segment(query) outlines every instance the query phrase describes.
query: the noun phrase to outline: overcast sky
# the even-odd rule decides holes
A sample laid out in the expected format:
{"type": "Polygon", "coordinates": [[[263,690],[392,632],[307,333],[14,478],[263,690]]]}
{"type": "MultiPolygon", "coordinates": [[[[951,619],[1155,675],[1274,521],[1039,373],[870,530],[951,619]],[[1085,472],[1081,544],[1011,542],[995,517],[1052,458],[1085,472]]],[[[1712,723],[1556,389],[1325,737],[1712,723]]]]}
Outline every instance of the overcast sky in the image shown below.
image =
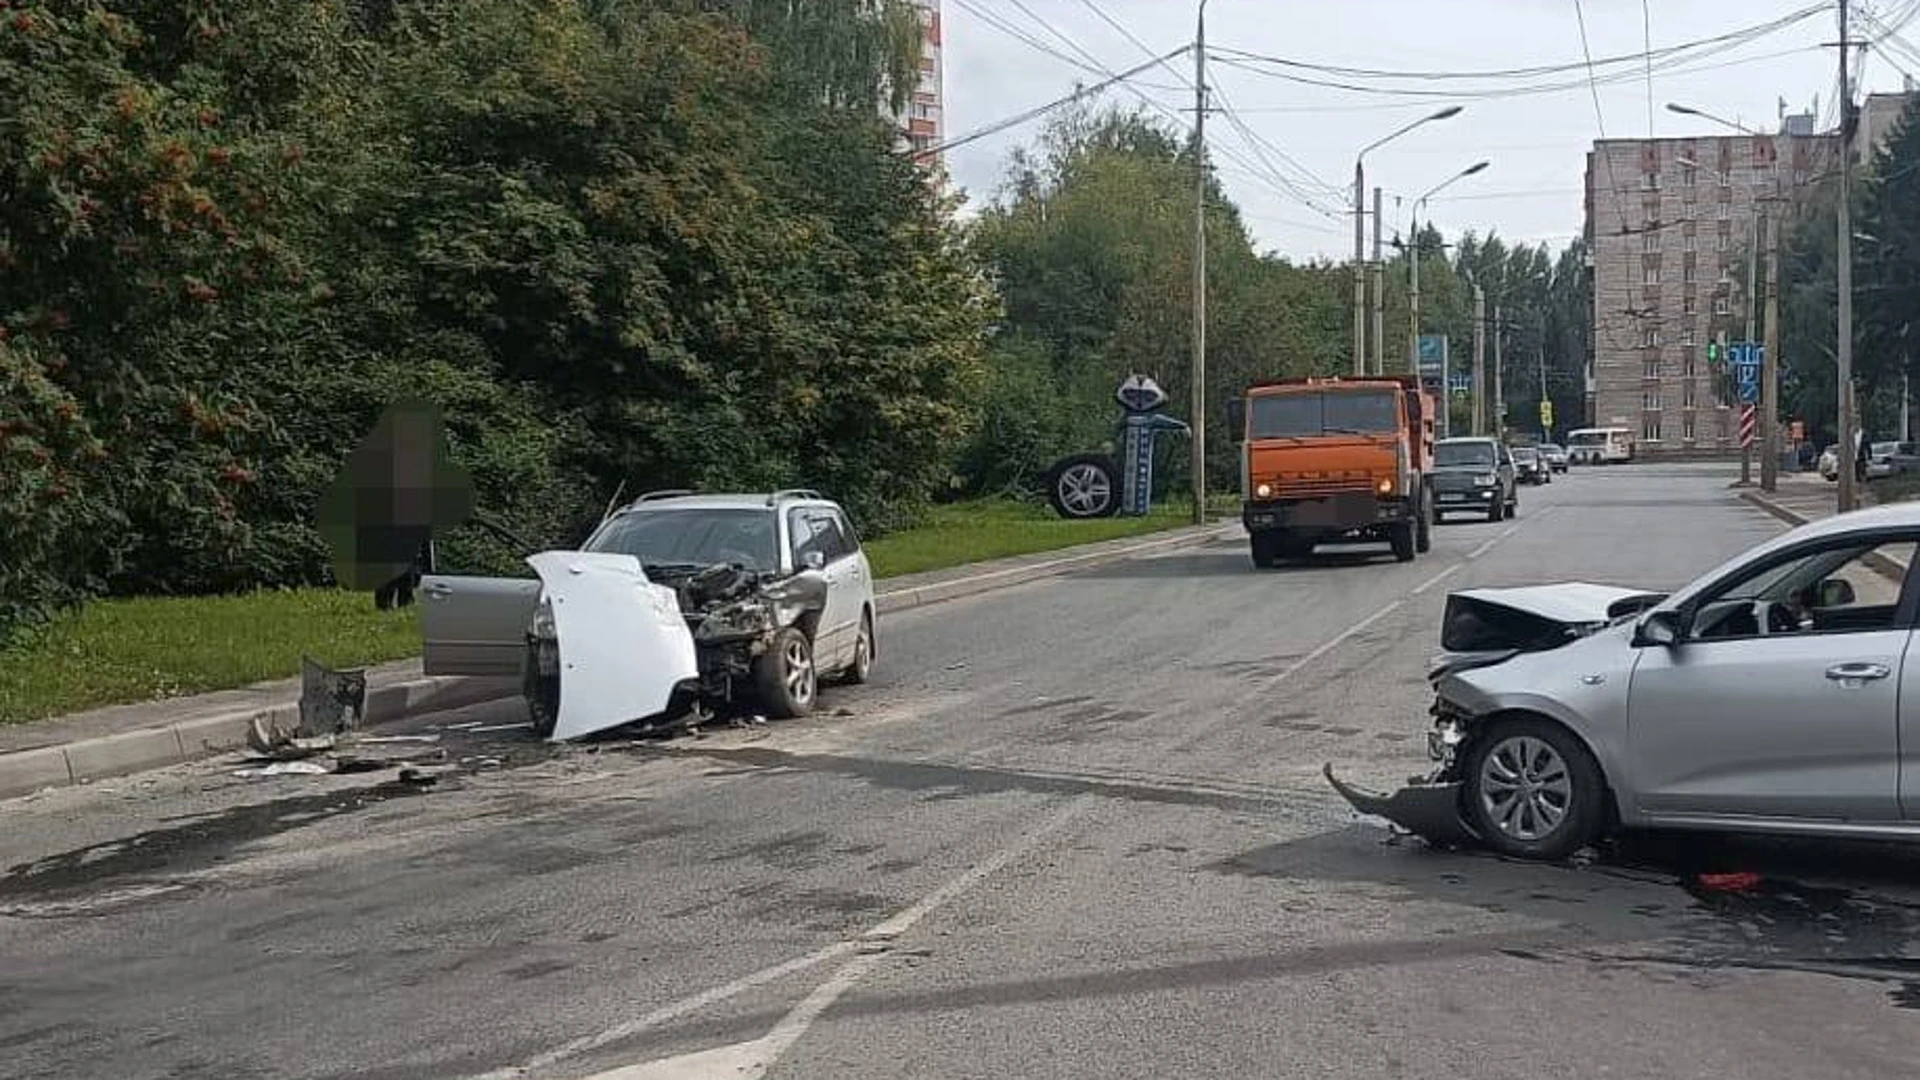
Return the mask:
{"type": "MultiPolygon", "coordinates": [[[[1837,23],[1834,3],[1812,17],[1756,40],[1656,61],[1650,94],[1643,62],[1599,67],[1600,75],[1625,81],[1599,87],[1599,119],[1585,69],[1518,79],[1394,80],[1263,65],[1310,79],[1441,95],[1414,97],[1320,87],[1248,69],[1236,53],[1389,72],[1473,72],[1584,63],[1574,0],[1208,0],[1209,82],[1263,146],[1269,167],[1226,115],[1210,114],[1208,133],[1228,191],[1244,212],[1260,246],[1298,259],[1350,256],[1353,226],[1327,215],[1349,204],[1355,153],[1360,147],[1450,103],[1466,106],[1460,116],[1420,127],[1367,155],[1367,186],[1385,188],[1388,235],[1403,227],[1412,198],[1481,158],[1491,166],[1434,197],[1425,214],[1450,234],[1466,229],[1559,247],[1581,230],[1584,154],[1604,126],[1608,137],[1709,135],[1725,130],[1705,120],[1664,111],[1673,100],[1772,132],[1782,97],[1799,113],[1818,101],[1825,123],[1832,123],[1836,78],[1837,23]],[[1540,83],[1569,84],[1553,92],[1495,97],[1479,95],[1540,83]],[[1318,210],[1269,176],[1275,167],[1313,198],[1318,210]],[[1275,151],[1283,152],[1318,181],[1295,172],[1275,151]]],[[[946,138],[958,137],[1064,95],[1100,78],[993,25],[997,21],[1082,63],[1118,72],[1150,57],[1100,13],[1160,54],[1193,39],[1195,0],[944,0],[946,138]]],[[[1807,10],[1810,0],[1647,0],[1583,0],[1588,39],[1595,60],[1644,51],[1648,27],[1655,50],[1711,38],[1807,10]]],[[[1035,121],[952,150],[948,169],[975,203],[997,196],[1010,149],[1033,140],[1045,121],[1035,121]]],[[[1191,55],[1136,77],[1141,92],[1191,121],[1191,55]]],[[[1899,90],[1904,70],[1920,76],[1920,50],[1905,56],[1889,46],[1868,51],[1863,86],[1871,91],[1899,90]]],[[[1910,0],[1855,0],[1897,25],[1920,5],[1910,0]]],[[[1141,97],[1115,86],[1101,100],[1139,106],[1141,97]]],[[[1900,38],[1920,45],[1920,18],[1903,26],[1900,38]]],[[[1871,22],[1856,22],[1855,38],[1880,36],[1871,22]]]]}

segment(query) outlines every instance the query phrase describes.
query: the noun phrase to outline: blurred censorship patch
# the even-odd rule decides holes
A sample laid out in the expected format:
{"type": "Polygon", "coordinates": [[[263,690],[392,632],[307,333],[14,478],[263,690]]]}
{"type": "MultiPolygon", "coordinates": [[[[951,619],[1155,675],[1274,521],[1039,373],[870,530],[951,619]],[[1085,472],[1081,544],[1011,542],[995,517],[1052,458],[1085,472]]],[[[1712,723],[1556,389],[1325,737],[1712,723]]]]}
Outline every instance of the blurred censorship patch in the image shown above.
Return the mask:
{"type": "Polygon", "coordinates": [[[354,590],[375,590],[410,570],[432,534],[464,524],[473,509],[474,496],[470,474],[451,459],[440,407],[425,401],[399,401],[388,407],[371,433],[358,446],[318,503],[318,529],[332,551],[332,569],[339,583],[354,590]]]}

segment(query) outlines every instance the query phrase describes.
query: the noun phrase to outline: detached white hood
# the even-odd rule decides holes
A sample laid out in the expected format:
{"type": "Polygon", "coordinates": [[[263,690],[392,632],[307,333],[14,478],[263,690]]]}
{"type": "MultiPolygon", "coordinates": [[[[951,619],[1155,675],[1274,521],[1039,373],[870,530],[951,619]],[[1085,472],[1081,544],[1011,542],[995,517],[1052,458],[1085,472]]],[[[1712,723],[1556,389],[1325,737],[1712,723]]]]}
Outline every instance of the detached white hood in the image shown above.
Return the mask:
{"type": "Polygon", "coordinates": [[[667,709],[675,686],[698,675],[694,642],[672,589],[652,583],[632,555],[549,550],[526,560],[540,576],[552,613],[561,667],[559,708],[552,740],[573,739],[659,714],[667,709]]]}
{"type": "Polygon", "coordinates": [[[1623,614],[1657,603],[1665,594],[1586,583],[1574,582],[1548,585],[1464,590],[1450,594],[1443,619],[1442,646],[1450,652],[1484,652],[1502,650],[1534,650],[1552,648],[1590,633],[1623,614]]]}

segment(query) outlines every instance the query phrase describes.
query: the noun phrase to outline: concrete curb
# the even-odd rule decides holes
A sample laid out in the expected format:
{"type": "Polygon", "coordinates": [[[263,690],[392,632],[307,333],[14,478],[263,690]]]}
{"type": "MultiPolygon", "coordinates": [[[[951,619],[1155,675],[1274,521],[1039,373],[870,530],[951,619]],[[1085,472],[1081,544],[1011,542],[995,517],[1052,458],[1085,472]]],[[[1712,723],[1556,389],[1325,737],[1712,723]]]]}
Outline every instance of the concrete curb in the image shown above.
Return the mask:
{"type": "MultiPolygon", "coordinates": [[[[267,706],[192,717],[164,725],[0,754],[0,800],[52,787],[68,786],[205,758],[244,747],[251,722],[260,715],[281,726],[290,726],[299,719],[297,700],[267,706]]],[[[1206,543],[1238,526],[1222,525],[1052,559],[879,594],[875,602],[881,615],[997,590],[1077,570],[1206,543]]],[[[456,677],[420,677],[369,688],[364,726],[376,726],[428,711],[452,709],[505,699],[519,694],[518,680],[456,677]]]]}
{"type": "MultiPolygon", "coordinates": [[[[1742,491],[1739,497],[1787,524],[1796,527],[1807,524],[1814,520],[1775,501],[1758,492],[1742,491]]],[[[1867,553],[1863,561],[1883,576],[1896,583],[1904,582],[1908,569],[1896,560],[1877,551],[1867,553]]]]}

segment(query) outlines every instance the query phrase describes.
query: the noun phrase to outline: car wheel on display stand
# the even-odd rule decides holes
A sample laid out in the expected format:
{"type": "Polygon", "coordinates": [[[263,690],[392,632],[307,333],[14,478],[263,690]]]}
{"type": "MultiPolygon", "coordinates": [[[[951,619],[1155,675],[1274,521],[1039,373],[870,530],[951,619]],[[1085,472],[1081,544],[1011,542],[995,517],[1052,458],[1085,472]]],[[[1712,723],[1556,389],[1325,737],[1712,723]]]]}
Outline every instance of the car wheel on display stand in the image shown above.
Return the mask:
{"type": "Polygon", "coordinates": [[[1055,464],[1048,474],[1045,483],[1047,499],[1057,514],[1067,519],[1090,519],[1114,516],[1119,511],[1121,496],[1118,470],[1111,460],[1102,455],[1087,454],[1069,457],[1055,464]]]}

